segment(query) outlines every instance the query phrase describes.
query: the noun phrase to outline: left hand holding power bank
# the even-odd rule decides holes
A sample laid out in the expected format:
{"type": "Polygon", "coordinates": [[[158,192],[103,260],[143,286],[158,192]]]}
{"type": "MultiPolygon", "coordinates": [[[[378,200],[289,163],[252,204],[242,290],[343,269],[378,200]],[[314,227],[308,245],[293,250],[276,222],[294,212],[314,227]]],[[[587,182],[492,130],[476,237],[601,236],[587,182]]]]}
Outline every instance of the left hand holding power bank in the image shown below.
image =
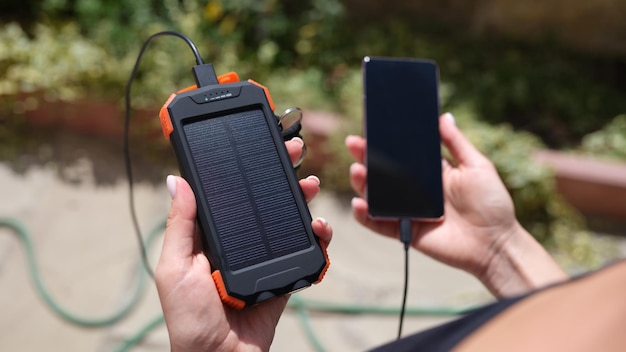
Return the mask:
{"type": "MultiPolygon", "coordinates": [[[[196,203],[194,195],[186,180],[171,175],[168,179],[168,188],[173,198],[167,225],[161,257],[156,268],[156,282],[169,334],[172,351],[185,351],[202,346],[205,351],[232,351],[244,346],[260,350],[268,350],[273,338],[275,328],[289,298],[285,295],[241,310],[232,308],[221,301],[214,281],[211,277],[211,268],[208,260],[201,250],[196,222],[196,203]]],[[[318,177],[310,176],[298,182],[307,201],[313,199],[320,189],[318,177]]],[[[324,219],[316,219],[311,222],[313,230],[323,243],[327,245],[332,238],[332,229],[324,219]]],[[[302,148],[301,141],[292,140],[285,143],[292,161],[297,160],[302,148]]]]}

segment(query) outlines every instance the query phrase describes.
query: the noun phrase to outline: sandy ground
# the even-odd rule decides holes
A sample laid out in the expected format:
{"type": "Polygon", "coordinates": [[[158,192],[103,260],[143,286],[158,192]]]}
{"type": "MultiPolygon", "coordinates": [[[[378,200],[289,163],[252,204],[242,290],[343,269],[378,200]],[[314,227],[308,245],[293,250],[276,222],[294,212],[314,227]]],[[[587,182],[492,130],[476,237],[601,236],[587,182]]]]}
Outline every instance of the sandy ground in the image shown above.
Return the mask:
{"type": "MultiPolygon", "coordinates": [[[[137,283],[138,247],[133,231],[128,206],[128,184],[122,179],[104,179],[93,170],[119,169],[122,162],[114,157],[103,157],[96,163],[80,155],[62,167],[54,163],[38,163],[21,173],[0,162],[0,216],[18,220],[25,226],[32,241],[39,274],[49,297],[63,310],[86,321],[80,324],[74,323],[53,312],[38,294],[29,272],[24,242],[9,229],[0,227],[0,351],[116,351],[124,341],[134,336],[162,313],[154,284],[148,280],[132,310],[119,321],[90,328],[85,323],[106,319],[125,306],[132,297],[137,283]]],[[[346,308],[351,306],[400,308],[403,273],[403,251],[399,242],[379,237],[354,222],[346,203],[327,193],[321,193],[310,205],[312,215],[325,217],[333,225],[335,233],[329,252],[332,264],[323,282],[297,294],[304,301],[313,300],[346,308]]],[[[394,339],[398,328],[398,314],[377,315],[360,313],[346,314],[309,310],[306,320],[294,309],[289,307],[279,323],[272,351],[360,351],[394,339]]],[[[408,306],[414,308],[449,310],[471,306],[493,300],[477,280],[463,272],[442,265],[412,250],[410,257],[410,280],[408,306]]],[[[170,201],[163,182],[143,180],[136,183],[136,201],[139,220],[145,235],[165,218],[170,201]]],[[[161,323],[130,351],[168,351],[169,347],[166,328],[161,323]]],[[[445,321],[454,317],[417,315],[406,317],[404,332],[408,334],[445,321]]],[[[159,255],[162,240],[159,235],[148,251],[153,267],[159,255]]]]}

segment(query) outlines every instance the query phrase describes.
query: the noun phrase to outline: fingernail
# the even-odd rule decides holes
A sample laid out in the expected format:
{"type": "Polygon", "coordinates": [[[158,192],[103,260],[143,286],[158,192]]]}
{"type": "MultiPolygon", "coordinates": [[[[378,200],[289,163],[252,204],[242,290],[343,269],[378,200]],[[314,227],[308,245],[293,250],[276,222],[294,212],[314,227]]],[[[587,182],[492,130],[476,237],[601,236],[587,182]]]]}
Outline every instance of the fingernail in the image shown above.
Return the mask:
{"type": "Polygon", "coordinates": [[[358,203],[358,199],[357,197],[353,197],[351,200],[351,206],[354,207],[356,203],[357,201],[358,203]]]}
{"type": "Polygon", "coordinates": [[[444,119],[445,118],[453,124],[456,125],[455,119],[452,113],[448,112],[447,111],[444,115],[444,119]]]}
{"type": "Polygon", "coordinates": [[[304,147],[305,143],[304,142],[300,137],[294,137],[290,140],[292,141],[295,141],[299,143],[302,146],[300,147],[304,147]]]}
{"type": "Polygon", "coordinates": [[[324,226],[328,226],[328,221],[326,219],[322,217],[318,217],[317,220],[318,221],[324,226]]]}
{"type": "Polygon", "coordinates": [[[357,171],[355,170],[359,167],[359,163],[355,163],[357,162],[353,163],[352,163],[349,168],[349,173],[352,174],[355,172],[357,171]]]}
{"type": "Polygon", "coordinates": [[[313,175],[311,175],[306,178],[307,180],[311,180],[317,183],[318,187],[320,184],[320,180],[317,176],[313,175]]]}
{"type": "Polygon", "coordinates": [[[176,191],[176,177],[172,175],[168,175],[166,179],[166,185],[169,193],[172,199],[175,197],[176,191]]]}

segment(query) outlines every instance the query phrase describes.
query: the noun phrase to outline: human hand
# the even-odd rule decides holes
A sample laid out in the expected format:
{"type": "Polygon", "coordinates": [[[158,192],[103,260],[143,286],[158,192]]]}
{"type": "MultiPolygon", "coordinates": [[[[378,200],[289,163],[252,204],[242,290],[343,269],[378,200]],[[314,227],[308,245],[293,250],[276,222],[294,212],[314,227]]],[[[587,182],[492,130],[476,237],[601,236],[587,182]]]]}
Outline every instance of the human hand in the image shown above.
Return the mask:
{"type": "MultiPolygon", "coordinates": [[[[172,198],[172,203],[167,222],[162,251],[155,273],[157,287],[170,339],[171,351],[268,351],[274,336],[275,328],[288,300],[287,296],[279,297],[239,311],[223,304],[211,276],[211,267],[201,249],[196,222],[196,204],[193,192],[187,182],[180,177],[168,176],[167,185],[172,198]]],[[[313,175],[299,181],[307,203],[319,192],[319,179],[313,175]]],[[[329,243],[332,236],[332,229],[323,218],[317,218],[312,223],[313,231],[324,242],[329,243]]],[[[302,152],[303,142],[300,138],[285,142],[292,161],[296,161],[302,152]]]]}
{"type": "MultiPolygon", "coordinates": [[[[439,261],[467,271],[481,280],[491,292],[498,296],[516,294],[564,278],[565,274],[545,251],[517,221],[512,200],[492,163],[472,145],[456,126],[451,114],[443,114],[439,120],[439,128],[442,141],[456,162],[456,167],[446,160],[442,160],[442,171],[445,205],[445,219],[441,222],[426,222],[412,221],[412,246],[439,261]]],[[[361,198],[353,198],[352,207],[356,220],[373,231],[389,237],[399,238],[398,221],[372,219],[368,214],[368,204],[364,198],[367,170],[363,164],[366,145],[365,139],[357,136],[347,136],[346,146],[356,161],[350,168],[350,181],[353,189],[361,198]]]]}

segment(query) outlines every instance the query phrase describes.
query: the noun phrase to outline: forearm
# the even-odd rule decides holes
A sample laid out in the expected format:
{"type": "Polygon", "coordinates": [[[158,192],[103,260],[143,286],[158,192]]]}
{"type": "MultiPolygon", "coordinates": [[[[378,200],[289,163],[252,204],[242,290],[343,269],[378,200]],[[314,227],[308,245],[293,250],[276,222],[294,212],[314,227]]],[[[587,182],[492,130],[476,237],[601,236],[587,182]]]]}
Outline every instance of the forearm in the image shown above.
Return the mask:
{"type": "Polygon", "coordinates": [[[523,293],[557,282],[565,280],[569,277],[543,247],[520,225],[516,222],[516,226],[512,229],[512,233],[506,236],[507,240],[496,249],[488,264],[485,273],[478,277],[488,289],[497,297],[505,297],[523,293]]]}

